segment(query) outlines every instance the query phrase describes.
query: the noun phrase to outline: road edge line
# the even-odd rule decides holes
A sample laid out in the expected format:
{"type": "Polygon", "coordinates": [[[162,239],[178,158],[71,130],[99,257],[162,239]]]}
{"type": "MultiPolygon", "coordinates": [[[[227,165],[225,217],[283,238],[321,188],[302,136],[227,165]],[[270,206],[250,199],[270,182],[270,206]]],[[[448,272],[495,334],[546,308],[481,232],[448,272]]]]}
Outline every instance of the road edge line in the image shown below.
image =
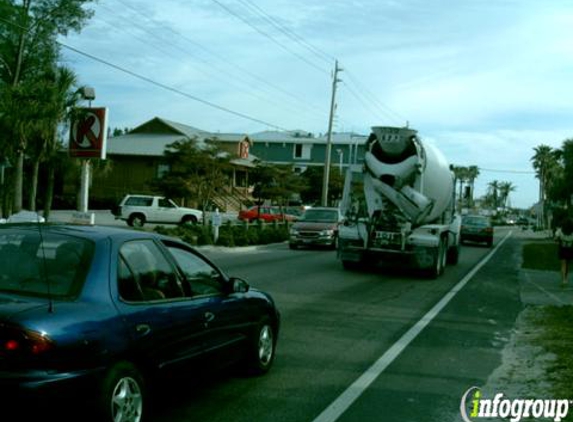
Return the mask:
{"type": "Polygon", "coordinates": [[[379,358],[341,394],[312,421],[315,422],[335,422],[362,394],[401,353],[442,310],[451,300],[493,256],[508,238],[513,234],[511,230],[486,256],[451,289],[414,325],[379,358]]]}

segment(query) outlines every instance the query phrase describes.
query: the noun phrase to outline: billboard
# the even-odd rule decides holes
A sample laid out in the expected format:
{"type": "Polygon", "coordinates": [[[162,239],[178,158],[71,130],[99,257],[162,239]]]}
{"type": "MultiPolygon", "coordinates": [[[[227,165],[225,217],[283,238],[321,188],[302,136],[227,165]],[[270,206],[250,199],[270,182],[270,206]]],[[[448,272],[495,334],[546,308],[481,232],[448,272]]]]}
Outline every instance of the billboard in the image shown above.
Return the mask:
{"type": "Polygon", "coordinates": [[[70,157],[91,158],[97,158],[106,159],[107,129],[107,108],[76,108],[73,114],[70,131],[69,151],[70,157]]]}

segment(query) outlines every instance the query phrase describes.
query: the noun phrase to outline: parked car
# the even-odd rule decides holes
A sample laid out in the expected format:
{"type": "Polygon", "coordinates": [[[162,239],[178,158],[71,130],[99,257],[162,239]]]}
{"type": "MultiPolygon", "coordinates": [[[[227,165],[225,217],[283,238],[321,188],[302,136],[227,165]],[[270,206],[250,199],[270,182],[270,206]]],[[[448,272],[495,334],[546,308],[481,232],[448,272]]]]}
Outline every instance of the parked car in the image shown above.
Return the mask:
{"type": "Polygon", "coordinates": [[[0,223],[20,223],[24,222],[45,223],[45,218],[33,211],[21,210],[21,211],[12,215],[5,219],[4,218],[0,219],[0,223]]]}
{"type": "Polygon", "coordinates": [[[295,221],[297,218],[297,216],[281,211],[281,208],[277,206],[254,206],[244,210],[239,211],[238,216],[238,220],[253,222],[259,220],[266,222],[281,221],[295,221]]]}
{"type": "Polygon", "coordinates": [[[328,246],[332,248],[337,248],[338,232],[338,226],[342,220],[342,216],[338,208],[322,207],[316,207],[305,210],[298,221],[294,223],[290,229],[289,248],[295,249],[301,246],[328,246]]]}
{"type": "Polygon", "coordinates": [[[486,243],[490,248],[493,244],[494,230],[491,220],[487,216],[473,215],[467,215],[462,217],[462,221],[460,238],[461,242],[469,241],[486,243]]]}
{"type": "Polygon", "coordinates": [[[0,226],[0,393],[6,410],[9,394],[49,397],[67,407],[72,397],[98,398],[100,421],[140,421],[148,409],[148,385],[175,374],[185,374],[192,368],[213,369],[232,364],[254,373],[266,373],[273,363],[279,327],[279,314],[270,295],[252,288],[242,279],[230,277],[195,249],[175,238],[112,227],[52,225],[15,224],[0,226]]]}
{"type": "Polygon", "coordinates": [[[116,218],[126,221],[129,226],[141,227],[146,223],[181,224],[195,224],[202,221],[202,212],[196,209],[180,207],[171,200],[167,198],[159,196],[141,195],[130,195],[125,196],[119,204],[117,208],[112,211],[116,218]]]}

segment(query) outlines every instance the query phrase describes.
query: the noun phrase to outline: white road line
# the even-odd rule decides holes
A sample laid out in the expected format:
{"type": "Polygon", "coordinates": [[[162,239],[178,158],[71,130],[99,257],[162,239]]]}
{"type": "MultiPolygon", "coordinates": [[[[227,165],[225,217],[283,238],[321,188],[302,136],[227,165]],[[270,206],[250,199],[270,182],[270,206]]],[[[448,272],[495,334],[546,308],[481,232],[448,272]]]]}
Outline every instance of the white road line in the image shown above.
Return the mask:
{"type": "Polygon", "coordinates": [[[451,300],[473,277],[491,258],[505,241],[512,235],[511,230],[492,250],[429,311],[396,342],[369,368],[319,415],[312,422],[335,422],[361,395],[376,379],[400,354],[441,311],[451,300]]]}

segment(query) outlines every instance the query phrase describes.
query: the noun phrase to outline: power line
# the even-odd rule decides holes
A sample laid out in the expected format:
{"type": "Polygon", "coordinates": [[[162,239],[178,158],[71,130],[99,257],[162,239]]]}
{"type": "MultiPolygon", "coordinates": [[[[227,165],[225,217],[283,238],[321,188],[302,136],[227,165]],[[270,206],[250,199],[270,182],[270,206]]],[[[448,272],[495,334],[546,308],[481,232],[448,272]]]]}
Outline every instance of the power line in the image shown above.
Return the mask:
{"type": "Polygon", "coordinates": [[[362,106],[367,112],[371,113],[374,118],[377,119],[379,118],[377,113],[372,110],[364,101],[349,85],[345,83],[345,85],[348,91],[362,106]]]}
{"type": "Polygon", "coordinates": [[[377,99],[377,97],[355,77],[353,75],[351,72],[347,72],[350,80],[358,89],[364,96],[368,101],[381,111],[392,120],[396,121],[400,121],[402,123],[406,122],[408,119],[398,113],[377,99]]]}
{"type": "Polygon", "coordinates": [[[323,73],[329,74],[331,73],[322,68],[317,65],[295,51],[291,49],[266,32],[254,25],[242,16],[235,12],[227,6],[217,0],[210,0],[220,6],[224,10],[228,13],[240,20],[260,34],[267,38],[280,47],[289,53],[295,56],[310,66],[319,71],[323,73]]]}
{"type": "MultiPolygon", "coordinates": [[[[127,74],[141,80],[166,90],[173,92],[200,103],[235,116],[282,131],[288,132],[288,129],[282,127],[248,115],[243,113],[238,112],[228,108],[187,93],[159,82],[110,62],[56,40],[55,42],[59,45],[69,50],[98,62],[127,74]]],[[[13,26],[18,27],[26,31],[30,29],[1,17],[0,20],[5,22],[13,26]]]]}
{"type": "MultiPolygon", "coordinates": [[[[193,69],[210,79],[216,78],[226,84],[229,84],[238,90],[242,91],[243,93],[260,101],[266,102],[274,106],[280,106],[285,107],[292,112],[299,112],[299,109],[289,103],[280,103],[275,100],[270,99],[252,89],[248,90],[238,83],[241,82],[247,86],[252,87],[250,83],[243,78],[240,78],[228,71],[224,70],[212,65],[205,60],[193,54],[174,43],[169,43],[171,47],[181,52],[190,56],[217,71],[219,75],[212,74],[214,73],[198,67],[193,69]],[[222,78],[223,75],[230,78],[228,79],[222,78]]],[[[154,39],[158,40],[161,43],[165,44],[164,40],[156,35],[152,30],[127,19],[123,16],[112,10],[114,17],[128,22],[131,25],[120,26],[120,30],[128,32],[128,28],[133,26],[150,35],[154,39]]],[[[157,46],[148,39],[143,39],[135,34],[131,33],[129,34],[138,39],[146,45],[154,48],[160,52],[175,59],[181,58],[164,49],[157,46]]],[[[98,18],[102,20],[107,24],[116,29],[117,26],[105,19],[100,15],[98,18]]],[[[102,8],[109,12],[111,9],[107,7],[102,8]]],[[[317,115],[319,113],[313,110],[317,115]]]]}
{"type": "Polygon", "coordinates": [[[163,89],[173,92],[195,101],[235,116],[274,128],[281,131],[287,131],[289,130],[279,126],[228,108],[214,103],[184,92],[175,88],[156,81],[152,79],[134,72],[95,56],[68,45],[59,41],[55,41],[61,46],[78,54],[82,55],[107,66],[115,69],[163,89]]]}
{"type": "Polygon", "coordinates": [[[536,172],[534,171],[518,170],[498,169],[491,169],[479,167],[480,172],[481,171],[492,172],[500,173],[517,174],[536,174],[536,172]]]}
{"type": "Polygon", "coordinates": [[[260,7],[250,0],[237,0],[251,9],[264,18],[268,22],[282,33],[292,40],[306,49],[320,59],[330,64],[331,65],[336,59],[333,57],[315,47],[304,39],[288,28],[280,23],[277,19],[267,13],[260,7]]]}
{"type": "MultiPolygon", "coordinates": [[[[301,106],[310,111],[317,114],[316,116],[324,117],[324,112],[319,110],[317,106],[309,103],[307,99],[304,99],[290,92],[235,63],[230,62],[227,57],[223,57],[219,54],[207,48],[200,43],[188,37],[168,26],[162,24],[146,15],[140,10],[134,7],[127,2],[122,0],[115,0],[128,8],[156,26],[166,30],[174,34],[178,37],[195,46],[204,52],[222,62],[228,67],[234,68],[250,78],[254,81],[262,84],[283,95],[287,99],[297,101],[297,107],[301,106]]],[[[220,73],[221,71],[217,66],[205,60],[198,59],[209,66],[214,66],[220,73]]],[[[241,80],[252,88],[252,84],[244,79],[241,80]]],[[[271,95],[275,95],[270,90],[263,90],[271,95]]],[[[159,38],[150,31],[146,31],[151,33],[154,37],[159,38]]],[[[236,73],[231,76],[237,78],[236,73]]],[[[261,89],[261,85],[257,88],[261,89]]]]}
{"type": "MultiPolygon", "coordinates": [[[[305,48],[320,59],[330,63],[336,59],[328,54],[318,49],[312,45],[282,24],[275,18],[267,13],[260,7],[250,0],[235,0],[255,11],[258,15],[263,17],[269,23],[290,39],[305,48]]],[[[395,121],[404,122],[408,120],[379,101],[362,85],[349,73],[348,75],[358,88],[358,90],[354,90],[347,84],[345,84],[350,92],[362,105],[370,113],[377,117],[377,114],[366,104],[365,100],[381,110],[384,115],[395,121]]]]}

